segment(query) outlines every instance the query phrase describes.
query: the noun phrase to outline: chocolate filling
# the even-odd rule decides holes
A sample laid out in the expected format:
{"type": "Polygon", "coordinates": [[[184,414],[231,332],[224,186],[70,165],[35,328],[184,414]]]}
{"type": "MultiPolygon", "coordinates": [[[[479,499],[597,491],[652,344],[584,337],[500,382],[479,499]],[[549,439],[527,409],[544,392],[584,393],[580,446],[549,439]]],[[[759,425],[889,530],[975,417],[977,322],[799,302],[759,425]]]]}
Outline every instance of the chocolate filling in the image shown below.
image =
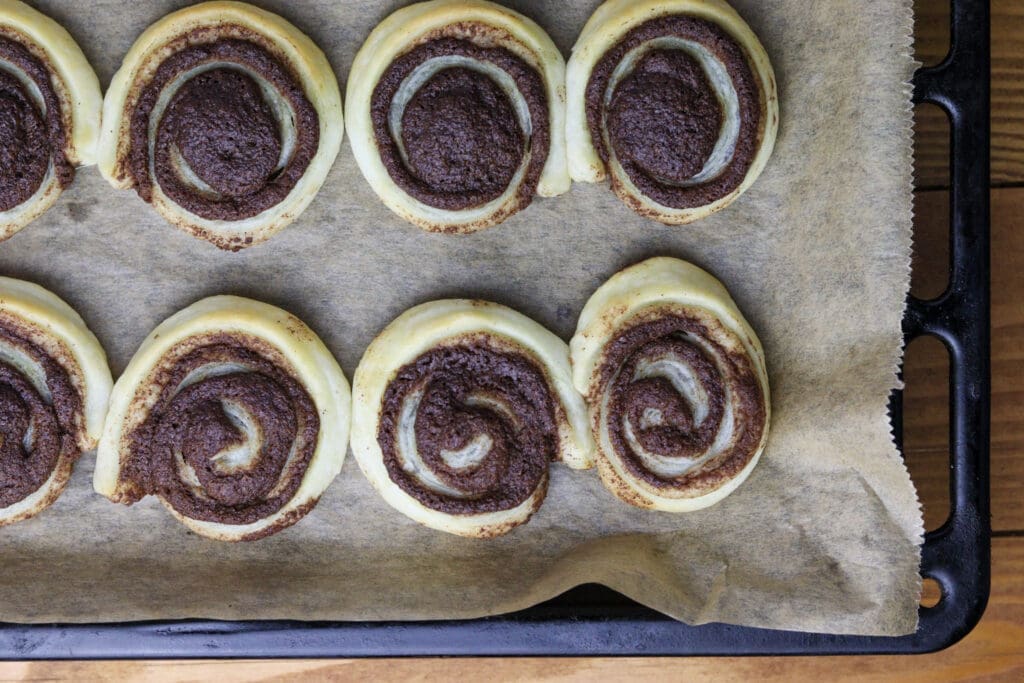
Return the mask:
{"type": "Polygon", "coordinates": [[[607,165],[610,159],[609,143],[627,176],[642,194],[665,206],[682,209],[708,205],[734,191],[743,181],[755,157],[763,133],[762,110],[763,96],[742,46],[722,28],[710,21],[682,15],[652,19],[631,30],[597,62],[589,79],[585,95],[588,126],[600,158],[607,165]],[[723,64],[735,88],[739,104],[740,131],[731,159],[720,173],[703,183],[685,184],[702,170],[719,137],[723,119],[722,107],[699,61],[681,49],[653,49],[636,61],[633,70],[616,85],[607,108],[604,99],[614,70],[629,51],[651,40],[672,35],[701,44],[723,64]],[[607,126],[607,140],[602,131],[607,126]]]}
{"type": "Polygon", "coordinates": [[[135,500],[146,494],[157,494],[184,516],[198,520],[231,524],[250,524],[278,512],[297,492],[316,447],[319,428],[318,411],[305,389],[288,372],[232,338],[211,338],[210,342],[190,352],[155,377],[154,384],[162,389],[144,421],[129,434],[129,455],[120,476],[135,485],[135,500]],[[211,375],[182,385],[195,369],[208,366],[242,366],[246,369],[211,375]]]}
{"type": "Polygon", "coordinates": [[[23,45],[7,37],[0,36],[0,60],[7,62],[33,82],[37,88],[45,105],[45,113],[31,96],[22,82],[6,69],[0,69],[0,211],[10,210],[30,199],[41,187],[52,160],[57,183],[63,188],[68,186],[74,178],[74,168],[65,155],[66,136],[61,103],[52,85],[48,68],[23,45]]]}
{"type": "Polygon", "coordinates": [[[531,202],[547,158],[550,143],[546,92],[542,76],[524,61],[502,47],[485,48],[461,39],[441,38],[421,44],[395,60],[381,77],[371,97],[371,116],[380,157],[393,181],[413,198],[436,208],[456,211],[480,206],[501,196],[508,188],[527,153],[530,157],[522,182],[516,190],[520,208],[531,202]],[[511,77],[529,109],[532,131],[529,135],[522,130],[510,98],[487,74],[460,66],[447,67],[430,77],[410,99],[401,117],[401,142],[407,154],[405,159],[388,120],[392,103],[403,82],[419,66],[430,59],[450,55],[458,55],[497,66],[511,77]]]}
{"type": "Polygon", "coordinates": [[[723,118],[721,106],[700,64],[682,50],[654,50],[639,60],[634,70],[616,88],[609,108],[607,121],[609,137],[624,168],[631,170],[630,177],[641,175],[654,178],[663,183],[683,183],[700,172],[711,155],[717,141],[723,118]]]}
{"type": "Polygon", "coordinates": [[[307,97],[297,76],[260,45],[241,39],[223,39],[215,42],[186,46],[163,61],[141,94],[131,116],[130,171],[140,197],[151,202],[154,182],[150,172],[149,129],[157,102],[166,87],[183,73],[204,65],[225,62],[191,77],[178,87],[156,125],[152,164],[160,189],[176,204],[205,219],[235,221],[254,216],[282,202],[300,180],[317,152],[319,141],[319,115],[307,97]],[[282,166],[282,120],[262,91],[259,79],[270,85],[291,108],[296,139],[294,148],[282,166]],[[186,166],[201,183],[188,179],[182,167],[186,166]]]}
{"type": "MultiPolygon", "coordinates": [[[[200,179],[221,195],[238,198],[257,192],[274,172],[282,147],[278,125],[256,82],[245,73],[225,68],[205,72],[191,79],[181,87],[170,103],[160,130],[157,146],[161,148],[177,148],[184,159],[200,179]]],[[[174,171],[162,165],[157,173],[163,183],[167,174],[174,171]]]]}
{"type": "Polygon", "coordinates": [[[609,398],[605,416],[609,439],[617,456],[632,475],[657,487],[712,491],[734,478],[753,457],[766,426],[765,398],[752,362],[745,354],[731,353],[713,340],[704,324],[697,319],[680,315],[668,315],[651,321],[640,323],[621,332],[609,343],[600,370],[602,395],[607,391],[609,398]],[[715,439],[723,420],[728,390],[732,392],[734,431],[732,445],[717,456],[679,477],[664,478],[649,470],[632,448],[626,435],[626,422],[631,423],[636,441],[646,451],[667,458],[679,457],[694,458],[708,451],[715,439]],[[699,425],[695,423],[692,406],[665,377],[636,378],[638,365],[641,361],[672,357],[687,366],[706,396],[706,413],[699,425]],[[696,342],[695,337],[704,341],[727,366],[725,374],[696,342]]]}
{"type": "Polygon", "coordinates": [[[81,406],[79,396],[64,368],[47,355],[44,350],[7,329],[0,327],[0,344],[15,347],[42,367],[51,400],[44,398],[17,367],[0,360],[0,509],[19,502],[39,489],[50,477],[62,458],[68,459],[68,467],[78,456],[76,416],[81,406]]]}
{"type": "Polygon", "coordinates": [[[431,349],[399,370],[384,393],[377,439],[390,477],[402,490],[431,509],[451,514],[475,514],[513,509],[546,484],[549,463],[558,456],[558,439],[555,406],[544,372],[525,355],[496,348],[484,339],[431,349]],[[457,497],[426,487],[405,464],[398,450],[400,424],[404,406],[416,392],[422,392],[414,418],[414,444],[422,462],[441,483],[460,492],[457,497]],[[483,440],[490,446],[480,461],[457,468],[443,452],[460,452],[483,440]]]}

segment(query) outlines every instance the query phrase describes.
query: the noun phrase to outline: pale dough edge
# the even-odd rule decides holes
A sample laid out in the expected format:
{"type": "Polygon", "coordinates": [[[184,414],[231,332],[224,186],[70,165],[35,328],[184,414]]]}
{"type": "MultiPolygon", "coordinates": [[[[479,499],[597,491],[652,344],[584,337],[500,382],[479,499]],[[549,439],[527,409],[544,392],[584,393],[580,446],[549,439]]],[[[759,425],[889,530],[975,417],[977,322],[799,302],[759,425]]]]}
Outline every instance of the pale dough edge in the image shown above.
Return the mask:
{"type": "Polygon", "coordinates": [[[72,129],[66,153],[70,161],[77,166],[86,166],[96,163],[97,149],[101,119],[102,97],[98,77],[79,46],[67,30],[51,18],[19,0],[0,0],[0,23],[8,25],[27,35],[52,58],[53,64],[71,99],[72,129]]]}

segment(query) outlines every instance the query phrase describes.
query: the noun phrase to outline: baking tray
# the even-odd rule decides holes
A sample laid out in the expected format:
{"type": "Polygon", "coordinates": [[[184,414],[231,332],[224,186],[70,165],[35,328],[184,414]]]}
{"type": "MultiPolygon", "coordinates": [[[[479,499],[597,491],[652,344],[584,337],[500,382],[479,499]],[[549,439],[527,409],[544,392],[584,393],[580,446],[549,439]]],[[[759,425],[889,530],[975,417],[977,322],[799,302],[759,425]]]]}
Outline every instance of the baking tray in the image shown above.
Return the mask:
{"type": "MultiPolygon", "coordinates": [[[[903,326],[906,340],[930,334],[944,342],[950,354],[950,517],[942,527],[925,535],[921,573],[939,583],[943,597],[935,607],[921,608],[918,632],[904,637],[856,637],[768,630],[719,624],[688,626],[641,606],[600,585],[581,586],[553,600],[517,613],[475,620],[414,622],[160,621],[107,624],[0,624],[0,659],[188,658],[193,657],[348,657],[454,655],[734,655],[921,653],[945,648],[965,636],[982,617],[990,589],[989,446],[990,371],[989,346],[989,148],[990,12],[988,0],[952,0],[951,51],[941,64],[919,70],[914,77],[914,102],[937,104],[949,114],[951,134],[951,174],[950,279],[947,291],[932,301],[909,298],[903,326]]],[[[890,401],[894,436],[902,450],[902,394],[896,391],[890,401]]]]}

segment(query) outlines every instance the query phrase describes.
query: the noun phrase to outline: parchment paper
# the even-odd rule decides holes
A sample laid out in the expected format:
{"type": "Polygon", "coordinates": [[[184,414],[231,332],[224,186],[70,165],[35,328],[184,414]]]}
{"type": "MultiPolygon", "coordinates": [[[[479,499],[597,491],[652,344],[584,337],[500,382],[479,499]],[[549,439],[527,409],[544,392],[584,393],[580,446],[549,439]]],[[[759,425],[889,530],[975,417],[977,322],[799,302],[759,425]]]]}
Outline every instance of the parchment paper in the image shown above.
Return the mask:
{"type": "MultiPolygon", "coordinates": [[[[322,191],[300,220],[263,246],[227,254],[168,226],[132,192],[112,191],[94,169],[85,169],[49,213],[0,246],[0,273],[39,282],[74,305],[105,345],[116,377],[151,327],[207,294],[234,293],[268,301],[296,313],[324,338],[350,378],[363,350],[384,325],[413,304],[441,297],[479,297],[513,306],[568,339],[587,296],[616,270],[652,255],[676,255],[707,268],[725,282],[765,345],[775,413],[768,448],[749,480],[724,502],[685,516],[648,512],[621,504],[603,489],[595,472],[576,473],[556,464],[546,503],[530,523],[497,540],[460,539],[418,526],[387,506],[364,479],[351,455],[317,508],[297,525],[265,541],[231,545],[192,536],[152,498],[130,507],[111,504],[91,490],[93,454],[84,455],[67,490],[48,512],[0,531],[0,621],[81,622],[185,617],[373,620],[472,617],[527,607],[583,582],[599,582],[688,623],[715,621],[799,630],[896,635],[915,630],[922,520],[913,485],[892,444],[886,406],[901,348],[900,321],[909,278],[911,206],[910,3],[906,0],[734,1],[761,39],[777,70],[782,122],[775,153],[761,179],[729,209],[685,228],[666,228],[636,217],[603,186],[576,185],[567,196],[541,200],[497,228],[467,238],[431,235],[401,221],[384,208],[357,171],[347,141],[322,191]]],[[[77,38],[106,85],[133,40],[147,25],[186,2],[167,0],[33,1],[77,38]]],[[[402,3],[388,0],[286,2],[256,2],[291,19],[325,49],[343,85],[352,57],[373,26],[402,3]]],[[[535,18],[567,53],[597,1],[549,2],[519,0],[506,3],[535,18]]]]}

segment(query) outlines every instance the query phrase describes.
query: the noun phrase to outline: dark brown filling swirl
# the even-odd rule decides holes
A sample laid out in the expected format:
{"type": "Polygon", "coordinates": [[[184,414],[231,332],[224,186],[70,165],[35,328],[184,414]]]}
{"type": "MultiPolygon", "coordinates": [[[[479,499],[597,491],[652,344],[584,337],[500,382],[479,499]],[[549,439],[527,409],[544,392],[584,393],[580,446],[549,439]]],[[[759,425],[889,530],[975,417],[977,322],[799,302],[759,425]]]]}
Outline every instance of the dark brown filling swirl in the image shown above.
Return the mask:
{"type": "Polygon", "coordinates": [[[45,351],[12,331],[0,327],[0,346],[8,347],[40,368],[50,395],[45,397],[14,362],[0,359],[0,509],[15,504],[38,490],[49,478],[58,466],[70,467],[79,455],[76,420],[82,403],[65,369],[47,355],[45,351]]]}
{"type": "Polygon", "coordinates": [[[136,495],[157,494],[177,511],[192,519],[229,524],[251,524],[272,515],[292,499],[300,484],[316,448],[319,429],[318,411],[305,389],[292,375],[257,352],[232,340],[215,340],[188,353],[153,379],[162,390],[144,421],[129,434],[130,453],[121,476],[136,485],[136,495]]]}
{"type": "Polygon", "coordinates": [[[233,38],[183,47],[162,62],[140,95],[131,116],[130,169],[138,194],[151,202],[154,183],[176,204],[205,219],[234,221],[252,217],[282,202],[302,177],[317,152],[319,141],[319,116],[297,76],[266,49],[253,42],[233,38]],[[162,95],[172,84],[177,88],[163,109],[156,111],[162,95]],[[282,159],[285,131],[295,138],[289,155],[282,159]],[[153,116],[156,120],[152,153],[150,136],[153,116]],[[269,87],[276,94],[277,104],[266,91],[269,87]]]}
{"type": "Polygon", "coordinates": [[[588,127],[599,156],[607,166],[610,161],[610,144],[620,165],[639,192],[664,206],[683,209],[708,205],[731,193],[742,184],[757,152],[763,132],[762,94],[742,45],[715,23],[679,14],[653,19],[631,30],[597,62],[589,79],[585,95],[588,127]],[[739,132],[731,158],[716,175],[701,182],[691,181],[702,171],[720,137],[724,113],[718,98],[701,63],[683,49],[654,47],[636,61],[631,71],[616,84],[607,105],[605,98],[614,72],[627,54],[648,42],[663,37],[677,37],[702,45],[723,65],[735,89],[739,106],[739,132]]]}
{"type": "Polygon", "coordinates": [[[64,117],[60,100],[55,91],[48,68],[23,45],[8,37],[0,36],[0,62],[6,62],[11,70],[18,72],[35,85],[42,103],[30,94],[24,82],[6,68],[0,68],[0,212],[13,209],[31,198],[41,188],[52,162],[56,179],[61,188],[68,186],[74,178],[74,168],[65,155],[66,136],[64,117]]]}
{"type": "Polygon", "coordinates": [[[509,187],[527,154],[531,155],[517,193],[521,206],[531,202],[547,158],[550,142],[546,91],[543,79],[535,69],[503,47],[480,47],[469,41],[441,37],[418,46],[396,59],[381,77],[371,97],[371,116],[379,155],[393,181],[418,201],[443,210],[460,210],[480,206],[501,196],[509,187]],[[509,95],[486,73],[464,66],[453,65],[438,70],[412,94],[401,113],[401,134],[394,130],[389,119],[394,100],[408,77],[426,61],[445,56],[459,56],[496,66],[510,76],[528,108],[532,131],[523,130],[509,95]]]}
{"type": "Polygon", "coordinates": [[[608,402],[602,413],[611,447],[630,474],[657,487],[711,491],[735,477],[754,456],[766,426],[765,396],[750,358],[744,353],[731,352],[716,340],[702,321],[683,315],[668,315],[624,329],[609,343],[600,370],[602,394],[608,402]]]}
{"type": "Polygon", "coordinates": [[[432,509],[452,514],[473,514],[513,509],[525,501],[540,487],[546,487],[548,466],[558,453],[556,409],[546,377],[535,361],[522,354],[497,348],[483,339],[432,349],[399,370],[386,389],[381,408],[378,439],[390,479],[412,497],[432,509]]]}

